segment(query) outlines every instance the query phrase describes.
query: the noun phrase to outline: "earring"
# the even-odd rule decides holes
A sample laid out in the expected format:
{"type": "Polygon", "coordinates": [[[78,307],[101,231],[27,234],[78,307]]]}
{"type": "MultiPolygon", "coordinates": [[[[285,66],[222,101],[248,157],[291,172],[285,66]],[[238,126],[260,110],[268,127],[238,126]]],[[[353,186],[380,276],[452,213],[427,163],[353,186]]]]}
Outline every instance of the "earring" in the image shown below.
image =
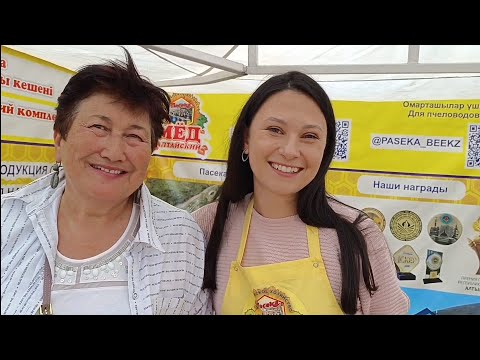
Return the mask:
{"type": "Polygon", "coordinates": [[[53,172],[54,172],[51,179],[51,188],[55,189],[58,185],[59,181],[59,172],[61,165],[61,163],[57,162],[52,167],[53,172]]]}
{"type": "Polygon", "coordinates": [[[243,162],[246,162],[248,160],[249,156],[245,149],[242,151],[241,158],[243,162]],[[246,158],[245,156],[246,154],[246,158]]]}

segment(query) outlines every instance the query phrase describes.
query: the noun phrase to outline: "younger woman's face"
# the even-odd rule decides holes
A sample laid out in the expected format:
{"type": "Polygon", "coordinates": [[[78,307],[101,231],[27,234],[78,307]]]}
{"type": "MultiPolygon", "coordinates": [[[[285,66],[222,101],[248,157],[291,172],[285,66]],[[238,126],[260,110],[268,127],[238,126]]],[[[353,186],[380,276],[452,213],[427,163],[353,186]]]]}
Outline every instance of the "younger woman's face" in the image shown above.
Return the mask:
{"type": "Polygon", "coordinates": [[[254,176],[254,191],[267,191],[275,194],[288,196],[295,195],[312,181],[319,170],[325,149],[327,134],[326,120],[320,108],[315,101],[308,96],[294,90],[285,90],[271,96],[261,107],[253,119],[245,140],[244,149],[248,152],[250,165],[254,176]]]}

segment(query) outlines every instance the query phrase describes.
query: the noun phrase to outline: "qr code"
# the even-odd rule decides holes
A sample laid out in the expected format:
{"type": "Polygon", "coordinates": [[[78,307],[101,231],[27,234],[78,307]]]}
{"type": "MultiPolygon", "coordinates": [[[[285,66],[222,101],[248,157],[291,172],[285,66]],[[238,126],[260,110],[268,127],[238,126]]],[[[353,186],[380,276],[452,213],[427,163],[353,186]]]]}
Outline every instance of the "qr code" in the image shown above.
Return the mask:
{"type": "Polygon", "coordinates": [[[468,130],[468,141],[467,150],[466,169],[480,169],[480,124],[470,124],[468,130]]]}
{"type": "Polygon", "coordinates": [[[336,142],[335,151],[334,155],[333,160],[338,161],[349,161],[350,140],[351,120],[336,120],[336,142]]]}

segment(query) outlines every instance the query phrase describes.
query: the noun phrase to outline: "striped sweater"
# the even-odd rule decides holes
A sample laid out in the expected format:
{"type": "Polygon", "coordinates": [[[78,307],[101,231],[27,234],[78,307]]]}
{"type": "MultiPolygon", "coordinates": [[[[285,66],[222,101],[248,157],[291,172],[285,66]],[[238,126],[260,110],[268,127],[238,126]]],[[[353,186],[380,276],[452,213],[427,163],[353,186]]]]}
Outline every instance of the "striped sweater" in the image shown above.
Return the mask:
{"type": "MultiPolygon", "coordinates": [[[[249,234],[242,264],[246,267],[296,260],[309,256],[305,224],[301,220],[298,215],[277,219],[265,218],[254,209],[249,234]]],[[[394,263],[384,235],[373,221],[367,219],[362,224],[362,231],[366,238],[369,256],[375,280],[378,289],[371,297],[362,280],[360,286],[360,293],[357,314],[407,314],[409,309],[409,299],[401,289],[397,277],[394,263]]],[[[229,214],[218,258],[217,271],[217,289],[213,297],[214,306],[216,313],[220,313],[229,276],[230,263],[236,258],[240,241],[245,212],[252,194],[248,194],[241,202],[230,205],[229,214]]],[[[321,252],[326,268],[329,280],[337,300],[340,305],[341,293],[341,275],[339,241],[335,229],[321,228],[320,233],[321,252]]],[[[217,206],[216,202],[207,205],[195,211],[192,215],[202,229],[207,240],[209,239],[217,206]]],[[[357,216],[356,211],[348,207],[332,202],[334,210],[351,221],[357,216]]]]}

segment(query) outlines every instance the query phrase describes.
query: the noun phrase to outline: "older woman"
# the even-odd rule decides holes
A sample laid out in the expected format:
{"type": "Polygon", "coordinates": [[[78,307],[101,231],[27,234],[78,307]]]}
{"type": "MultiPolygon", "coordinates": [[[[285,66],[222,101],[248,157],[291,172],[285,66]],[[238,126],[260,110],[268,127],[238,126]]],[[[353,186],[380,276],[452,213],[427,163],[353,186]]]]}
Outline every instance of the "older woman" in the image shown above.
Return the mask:
{"type": "Polygon", "coordinates": [[[152,196],[144,183],[151,154],[163,132],[163,125],[169,118],[169,97],[167,93],[139,75],[129,53],[125,49],[127,61],[86,66],[71,78],[58,100],[57,115],[54,126],[54,139],[57,163],[53,172],[10,194],[1,196],[2,232],[1,251],[1,314],[33,314],[37,313],[72,314],[205,314],[210,312],[208,294],[201,289],[204,257],[203,233],[190,215],[152,196]]]}

